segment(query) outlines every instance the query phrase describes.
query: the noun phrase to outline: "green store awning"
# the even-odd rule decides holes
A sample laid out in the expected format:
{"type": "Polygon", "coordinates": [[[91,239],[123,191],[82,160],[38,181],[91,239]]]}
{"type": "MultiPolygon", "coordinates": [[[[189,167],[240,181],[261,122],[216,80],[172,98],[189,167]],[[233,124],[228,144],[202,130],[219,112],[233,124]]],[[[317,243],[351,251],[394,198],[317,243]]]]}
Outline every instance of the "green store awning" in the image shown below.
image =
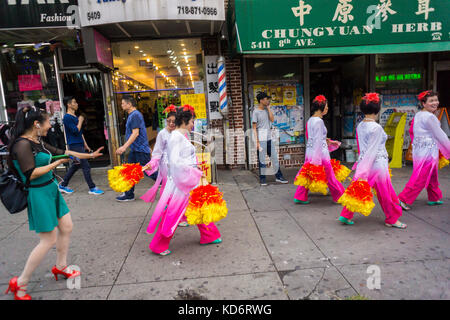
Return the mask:
{"type": "Polygon", "coordinates": [[[314,0],[232,0],[229,4],[228,21],[231,46],[237,54],[363,54],[450,51],[450,1],[430,0],[314,0]]]}

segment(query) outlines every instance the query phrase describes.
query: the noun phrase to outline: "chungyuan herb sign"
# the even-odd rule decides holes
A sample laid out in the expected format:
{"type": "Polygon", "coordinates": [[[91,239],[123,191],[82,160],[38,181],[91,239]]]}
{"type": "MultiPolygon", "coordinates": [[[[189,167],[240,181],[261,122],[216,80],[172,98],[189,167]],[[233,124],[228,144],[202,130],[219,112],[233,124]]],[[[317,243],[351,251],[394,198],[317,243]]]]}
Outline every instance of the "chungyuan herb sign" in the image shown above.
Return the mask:
{"type": "Polygon", "coordinates": [[[448,48],[450,44],[450,1],[446,0],[276,0],[235,0],[235,4],[237,48],[238,52],[259,52],[292,49],[306,49],[340,47],[395,44],[430,43],[438,43],[448,48]]]}

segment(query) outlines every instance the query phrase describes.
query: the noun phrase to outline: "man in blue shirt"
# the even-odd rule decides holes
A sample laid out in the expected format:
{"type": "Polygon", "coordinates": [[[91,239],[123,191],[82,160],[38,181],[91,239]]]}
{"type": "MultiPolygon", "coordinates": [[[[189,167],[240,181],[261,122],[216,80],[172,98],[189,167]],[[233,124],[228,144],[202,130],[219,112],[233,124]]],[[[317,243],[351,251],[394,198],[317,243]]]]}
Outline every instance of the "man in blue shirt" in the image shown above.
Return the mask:
{"type": "MultiPolygon", "coordinates": [[[[83,116],[76,117],[75,113],[78,109],[78,105],[76,100],[74,97],[70,97],[64,101],[67,108],[67,112],[63,119],[64,128],[66,135],[68,149],[77,152],[83,153],[87,150],[92,153],[92,151],[87,144],[82,133],[82,125],[84,120],[83,116]]],[[[77,170],[81,167],[83,171],[84,176],[89,188],[89,194],[96,195],[100,195],[104,193],[102,190],[98,189],[92,180],[90,172],[90,166],[87,159],[75,159],[65,176],[63,181],[59,186],[59,190],[64,193],[70,194],[74,192],[72,189],[68,188],[69,181],[77,170]]]]}
{"type": "MultiPolygon", "coordinates": [[[[128,115],[125,135],[126,141],[124,145],[117,149],[116,153],[120,155],[124,154],[127,149],[130,148],[130,152],[128,156],[128,163],[138,163],[144,166],[150,161],[150,155],[151,151],[149,146],[145,122],[143,116],[136,108],[136,101],[131,95],[123,95],[121,107],[128,115]]],[[[116,200],[122,202],[135,200],[134,195],[134,186],[132,189],[117,197],[116,200]]],[[[154,173],[151,177],[156,180],[154,173]]]]}

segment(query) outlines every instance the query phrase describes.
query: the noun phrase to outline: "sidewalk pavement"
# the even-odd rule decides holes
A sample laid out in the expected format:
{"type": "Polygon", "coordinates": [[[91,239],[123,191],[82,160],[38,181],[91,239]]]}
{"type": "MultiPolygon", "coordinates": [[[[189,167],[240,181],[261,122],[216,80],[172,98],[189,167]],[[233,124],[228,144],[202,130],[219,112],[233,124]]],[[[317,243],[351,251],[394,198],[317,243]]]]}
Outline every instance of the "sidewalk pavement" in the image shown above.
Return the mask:
{"type": "MultiPolygon", "coordinates": [[[[69,186],[76,191],[73,195],[64,195],[70,209],[74,225],[69,254],[69,263],[81,267],[80,289],[69,289],[66,280],[55,281],[50,271],[55,262],[56,249],[52,249],[33,275],[28,291],[34,299],[220,299],[345,299],[359,295],[372,299],[450,299],[450,192],[450,168],[440,171],[441,188],[444,194],[444,205],[431,207],[426,205],[426,192],[422,192],[411,211],[403,213],[401,221],[409,225],[406,231],[384,227],[384,216],[378,203],[369,218],[356,213],[353,226],[342,225],[336,220],[343,207],[333,203],[330,196],[310,195],[310,205],[293,204],[293,195],[297,186],[292,185],[297,169],[282,170],[290,184],[281,185],[268,178],[269,185],[261,187],[254,173],[241,170],[219,171],[219,188],[224,194],[229,211],[227,218],[217,223],[224,242],[218,245],[200,246],[197,227],[178,228],[171,243],[171,255],[163,257],[151,253],[147,246],[153,237],[145,232],[155,206],[138,199],[154,182],[147,178],[136,187],[137,201],[121,203],[115,201],[116,194],[108,187],[106,169],[93,169],[93,178],[98,187],[107,192],[101,196],[88,195],[88,188],[80,171],[75,175],[69,186]],[[381,289],[370,290],[367,286],[370,265],[377,265],[380,271],[381,289]]],[[[10,278],[20,273],[31,250],[40,241],[35,233],[29,231],[26,211],[12,216],[1,206],[0,214],[0,290],[5,290],[10,278]]],[[[394,189],[399,193],[409,177],[412,166],[393,170],[394,189]]],[[[12,295],[0,295],[0,299],[12,299],[12,295]]]]}

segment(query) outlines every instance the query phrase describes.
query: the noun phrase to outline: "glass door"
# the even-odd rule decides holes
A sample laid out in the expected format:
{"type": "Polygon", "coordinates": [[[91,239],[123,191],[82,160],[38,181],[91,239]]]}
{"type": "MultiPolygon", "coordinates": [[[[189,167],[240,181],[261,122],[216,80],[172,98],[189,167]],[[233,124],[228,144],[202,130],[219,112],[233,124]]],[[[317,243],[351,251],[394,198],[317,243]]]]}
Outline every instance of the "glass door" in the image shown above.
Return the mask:
{"type": "Polygon", "coordinates": [[[64,98],[70,97],[74,97],[78,104],[77,116],[82,115],[85,119],[82,129],[85,140],[89,147],[94,150],[102,146],[105,148],[103,156],[90,161],[92,167],[102,167],[110,165],[110,147],[108,142],[109,138],[107,127],[107,119],[105,109],[105,102],[104,85],[101,72],[96,70],[85,70],[81,71],[65,71],[61,72],[62,89],[64,98]]]}

